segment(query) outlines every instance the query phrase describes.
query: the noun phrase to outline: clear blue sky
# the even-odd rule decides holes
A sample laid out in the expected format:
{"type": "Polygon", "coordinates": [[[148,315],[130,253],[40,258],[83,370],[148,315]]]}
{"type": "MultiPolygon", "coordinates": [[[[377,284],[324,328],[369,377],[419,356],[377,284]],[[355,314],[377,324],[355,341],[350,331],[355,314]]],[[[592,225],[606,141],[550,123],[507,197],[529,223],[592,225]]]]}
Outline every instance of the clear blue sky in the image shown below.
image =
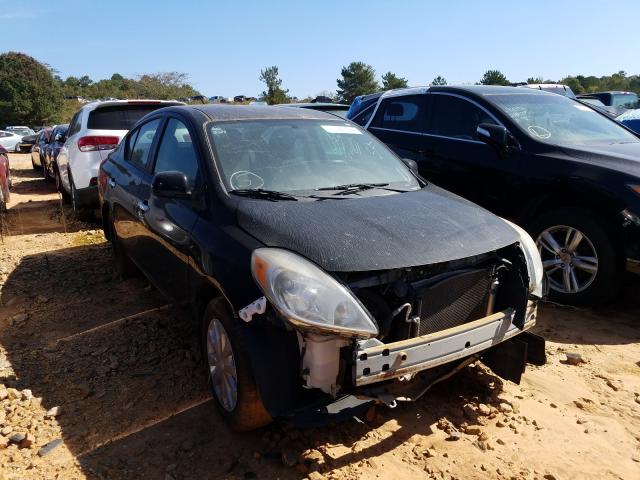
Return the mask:
{"type": "Polygon", "coordinates": [[[501,69],[511,81],[524,81],[529,75],[557,79],[569,74],[604,75],[623,70],[631,74],[640,74],[639,0],[599,2],[581,1],[462,1],[458,0],[430,1],[269,0],[259,1],[154,1],[0,0],[0,51],[22,51],[54,67],[62,77],[88,75],[94,80],[111,76],[115,71],[126,76],[162,71],[185,71],[196,88],[206,95],[257,95],[263,87],[258,78],[261,67],[278,65],[284,87],[299,98],[326,90],[335,90],[341,67],[357,59],[373,65],[379,75],[389,70],[409,79],[410,85],[427,85],[436,75],[442,75],[451,83],[474,83],[489,69],[501,69]]]}

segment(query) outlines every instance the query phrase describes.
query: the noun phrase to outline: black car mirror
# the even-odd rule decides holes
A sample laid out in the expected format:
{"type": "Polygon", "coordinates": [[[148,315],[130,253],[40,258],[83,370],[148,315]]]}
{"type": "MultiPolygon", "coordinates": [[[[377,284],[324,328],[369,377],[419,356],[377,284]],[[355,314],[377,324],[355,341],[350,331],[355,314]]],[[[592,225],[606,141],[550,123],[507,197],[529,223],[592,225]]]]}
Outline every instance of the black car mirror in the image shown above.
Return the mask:
{"type": "Polygon", "coordinates": [[[186,198],[191,196],[191,192],[189,188],[187,176],[183,173],[178,171],[166,171],[157,173],[153,178],[152,183],[152,191],[155,196],[170,198],[186,198]]]}
{"type": "Polygon", "coordinates": [[[476,132],[479,139],[484,142],[503,151],[508,147],[509,132],[504,126],[486,123],[482,123],[477,126],[476,132]]]}
{"type": "Polygon", "coordinates": [[[64,139],[63,135],[62,135],[58,133],[58,134],[55,135],[54,140],[56,142],[60,142],[64,141],[64,139]]]}
{"type": "Polygon", "coordinates": [[[419,171],[417,162],[415,160],[407,158],[402,158],[403,163],[407,166],[412,173],[417,176],[419,175],[419,171]]]}

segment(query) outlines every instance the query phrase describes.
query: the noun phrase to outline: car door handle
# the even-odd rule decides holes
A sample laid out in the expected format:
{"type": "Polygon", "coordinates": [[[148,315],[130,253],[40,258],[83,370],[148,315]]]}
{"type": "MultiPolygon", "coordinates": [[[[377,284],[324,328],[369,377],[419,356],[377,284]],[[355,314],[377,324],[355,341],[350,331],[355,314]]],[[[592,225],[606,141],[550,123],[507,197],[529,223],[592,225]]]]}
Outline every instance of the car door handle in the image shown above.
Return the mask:
{"type": "Polygon", "coordinates": [[[115,188],[116,186],[116,182],[114,178],[110,177],[108,181],[108,185],[112,188],[115,188]]]}

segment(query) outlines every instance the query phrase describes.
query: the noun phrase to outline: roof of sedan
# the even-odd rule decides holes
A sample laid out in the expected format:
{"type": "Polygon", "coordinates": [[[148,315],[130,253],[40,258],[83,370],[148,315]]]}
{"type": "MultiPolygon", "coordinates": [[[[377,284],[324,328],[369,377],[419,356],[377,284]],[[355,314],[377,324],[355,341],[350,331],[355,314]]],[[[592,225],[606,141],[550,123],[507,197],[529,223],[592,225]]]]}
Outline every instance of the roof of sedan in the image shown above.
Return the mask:
{"type": "Polygon", "coordinates": [[[302,108],[290,108],[277,106],[225,105],[213,104],[215,105],[200,105],[194,106],[178,107],[179,109],[194,110],[200,111],[212,120],[225,121],[240,120],[263,119],[307,119],[330,120],[336,120],[336,116],[317,110],[302,108]]]}

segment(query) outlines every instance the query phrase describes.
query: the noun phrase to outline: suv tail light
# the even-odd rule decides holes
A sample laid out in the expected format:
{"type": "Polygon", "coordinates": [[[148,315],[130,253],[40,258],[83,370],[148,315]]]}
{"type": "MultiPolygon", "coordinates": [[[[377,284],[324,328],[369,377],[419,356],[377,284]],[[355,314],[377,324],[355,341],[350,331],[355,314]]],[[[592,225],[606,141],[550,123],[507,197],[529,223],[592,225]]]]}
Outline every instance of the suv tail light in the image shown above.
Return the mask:
{"type": "Polygon", "coordinates": [[[101,150],[110,150],[116,148],[119,142],[119,138],[110,136],[87,136],[81,137],[78,141],[78,147],[80,151],[85,152],[101,150]]]}

